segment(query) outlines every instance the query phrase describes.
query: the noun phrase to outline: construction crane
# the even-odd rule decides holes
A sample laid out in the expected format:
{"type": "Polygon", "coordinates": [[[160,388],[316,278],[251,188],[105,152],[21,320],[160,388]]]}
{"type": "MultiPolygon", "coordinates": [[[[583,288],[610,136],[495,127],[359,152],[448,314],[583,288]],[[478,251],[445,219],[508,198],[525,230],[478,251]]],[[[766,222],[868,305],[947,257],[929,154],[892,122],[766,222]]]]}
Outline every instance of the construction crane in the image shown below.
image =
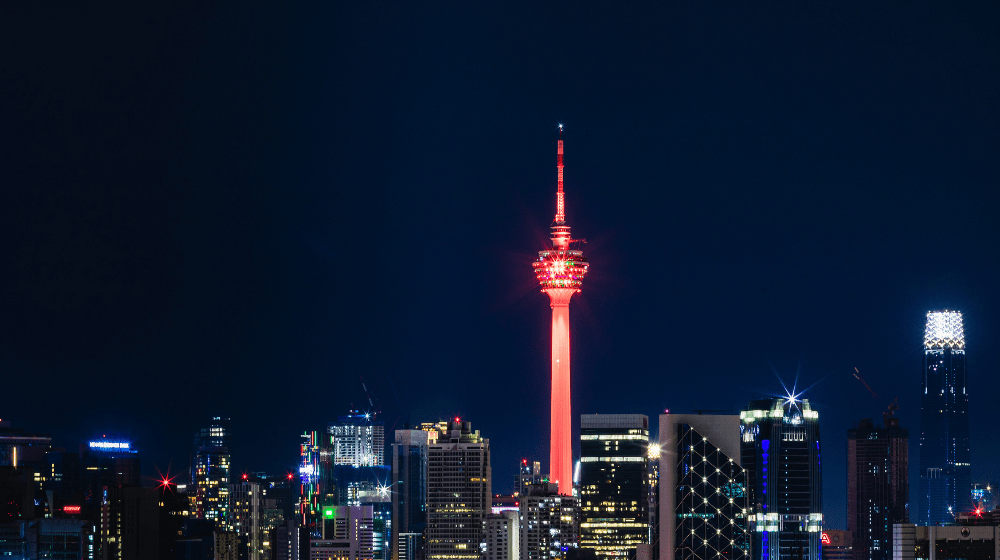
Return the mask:
{"type": "MultiPolygon", "coordinates": [[[[899,409],[897,396],[891,404],[887,405],[886,409],[883,413],[883,427],[888,427],[889,423],[889,419],[893,417],[895,411],[899,409]]],[[[886,405],[883,399],[872,389],[861,375],[857,367],[854,367],[854,377],[859,380],[877,401],[884,406],[886,405]]]]}
{"type": "Polygon", "coordinates": [[[365,383],[363,376],[359,374],[362,386],[365,392],[370,405],[370,413],[374,416],[381,413],[381,409],[374,404],[373,399],[370,392],[365,383]]]}

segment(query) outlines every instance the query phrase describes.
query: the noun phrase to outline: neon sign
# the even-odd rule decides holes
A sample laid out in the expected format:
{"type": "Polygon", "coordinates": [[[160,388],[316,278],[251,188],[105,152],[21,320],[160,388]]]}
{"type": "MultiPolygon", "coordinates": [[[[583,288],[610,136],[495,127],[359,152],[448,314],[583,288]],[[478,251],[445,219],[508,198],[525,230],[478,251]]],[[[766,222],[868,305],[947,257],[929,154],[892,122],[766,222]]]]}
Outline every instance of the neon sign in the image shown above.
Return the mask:
{"type": "Polygon", "coordinates": [[[130,449],[130,443],[126,442],[93,441],[89,442],[89,447],[99,449],[121,449],[126,450],[130,449]]]}
{"type": "Polygon", "coordinates": [[[823,532],[821,535],[821,543],[824,545],[832,545],[831,540],[828,534],[829,533],[823,532]]]}
{"type": "Polygon", "coordinates": [[[81,511],[81,506],[77,505],[65,505],[63,508],[63,512],[69,514],[79,514],[81,511]]]}

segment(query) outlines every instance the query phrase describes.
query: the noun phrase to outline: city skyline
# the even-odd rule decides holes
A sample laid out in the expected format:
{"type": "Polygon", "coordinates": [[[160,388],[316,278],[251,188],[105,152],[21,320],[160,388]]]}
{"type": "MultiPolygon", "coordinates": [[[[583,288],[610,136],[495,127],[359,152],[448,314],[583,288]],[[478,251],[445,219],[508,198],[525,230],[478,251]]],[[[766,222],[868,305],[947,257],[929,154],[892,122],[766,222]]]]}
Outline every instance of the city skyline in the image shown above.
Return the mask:
{"type": "MultiPolygon", "coordinates": [[[[8,391],[20,397],[0,411],[0,417],[68,448],[106,434],[127,437],[141,451],[144,476],[191,464],[191,435],[216,416],[233,419],[233,468],[284,472],[296,466],[302,432],[320,430],[350,409],[381,408],[387,436],[404,425],[462,416],[490,439],[498,489],[506,488],[521,458],[548,463],[548,438],[505,436],[513,422],[528,434],[548,434],[551,317],[528,264],[546,245],[552,198],[551,145],[564,121],[570,149],[567,213],[587,239],[588,287],[573,300],[573,442],[578,440],[579,414],[723,409],[738,412],[748,401],[782,393],[781,383],[806,387],[824,432],[824,514],[831,527],[846,526],[844,431],[861,418],[877,418],[883,408],[851,375],[855,366],[883,399],[899,398],[901,424],[918,433],[924,313],[957,308],[965,313],[970,392],[1000,391],[1000,357],[989,344],[1000,335],[1000,233],[992,208],[1000,128],[997,5],[951,6],[920,2],[907,7],[875,6],[734,6],[723,14],[695,6],[512,9],[408,7],[389,12],[366,6],[325,6],[279,14],[250,4],[242,13],[75,7],[56,17],[26,9],[5,39],[18,45],[4,107],[10,188],[2,222],[9,252],[0,347],[8,391]]],[[[973,482],[1000,479],[988,408],[974,401],[970,406],[973,482]]]]}

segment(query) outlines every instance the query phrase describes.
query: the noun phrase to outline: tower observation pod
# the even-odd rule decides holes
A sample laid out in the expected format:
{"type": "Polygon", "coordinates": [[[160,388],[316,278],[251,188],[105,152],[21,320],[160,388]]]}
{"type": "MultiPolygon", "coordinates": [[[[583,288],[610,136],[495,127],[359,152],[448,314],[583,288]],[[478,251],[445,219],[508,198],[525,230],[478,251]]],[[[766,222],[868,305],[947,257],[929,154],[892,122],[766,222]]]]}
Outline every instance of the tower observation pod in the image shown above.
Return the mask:
{"type": "Polygon", "coordinates": [[[557,145],[557,198],[555,219],[551,227],[551,240],[554,247],[539,252],[533,266],[541,291],[549,295],[552,314],[551,370],[550,482],[558,482],[559,494],[572,495],[572,445],[569,304],[573,294],[581,291],[582,283],[588,269],[588,263],[582,250],[575,250],[570,247],[581,242],[571,239],[570,229],[565,220],[563,173],[563,154],[562,125],[560,125],[560,138],[557,145]]]}

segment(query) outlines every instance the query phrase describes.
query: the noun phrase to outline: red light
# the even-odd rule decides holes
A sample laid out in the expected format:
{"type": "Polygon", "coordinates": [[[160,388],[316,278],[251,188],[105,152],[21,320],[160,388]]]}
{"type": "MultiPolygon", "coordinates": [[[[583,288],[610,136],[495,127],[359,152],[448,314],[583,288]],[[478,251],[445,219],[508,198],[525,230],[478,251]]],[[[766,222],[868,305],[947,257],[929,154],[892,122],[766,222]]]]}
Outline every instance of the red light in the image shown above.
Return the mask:
{"type": "Polygon", "coordinates": [[[459,417],[455,417],[454,421],[456,422],[460,422],[460,418],[459,417]]]}
{"type": "Polygon", "coordinates": [[[243,474],[242,477],[243,480],[247,480],[248,479],[248,475],[247,474],[243,474]]]}
{"type": "Polygon", "coordinates": [[[77,505],[67,505],[63,507],[63,512],[69,514],[77,514],[81,512],[81,506],[77,505]]]}
{"type": "Polygon", "coordinates": [[[293,474],[289,473],[287,476],[288,481],[293,479],[293,474]]]}
{"type": "Polygon", "coordinates": [[[825,531],[821,535],[821,543],[825,545],[829,545],[831,544],[831,540],[829,536],[825,531]]]}

